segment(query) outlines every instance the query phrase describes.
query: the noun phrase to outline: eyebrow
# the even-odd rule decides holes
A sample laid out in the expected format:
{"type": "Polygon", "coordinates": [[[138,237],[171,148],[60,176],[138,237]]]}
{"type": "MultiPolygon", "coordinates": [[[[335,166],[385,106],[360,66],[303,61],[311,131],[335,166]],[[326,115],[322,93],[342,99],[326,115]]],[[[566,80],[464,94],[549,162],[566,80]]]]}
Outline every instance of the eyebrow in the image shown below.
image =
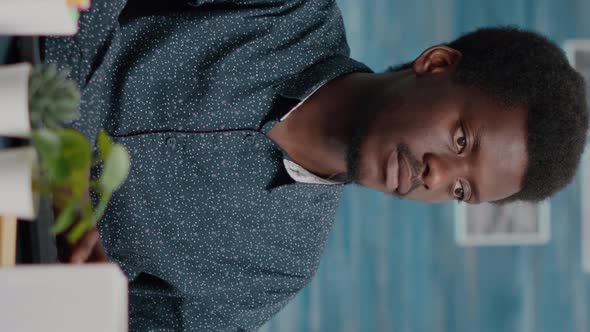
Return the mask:
{"type": "Polygon", "coordinates": [[[472,193],[471,203],[472,202],[474,204],[479,203],[481,202],[479,198],[479,193],[475,185],[472,185],[471,189],[472,193]]]}
{"type": "MultiPolygon", "coordinates": [[[[481,145],[481,140],[483,128],[483,126],[481,126],[476,129],[474,141],[472,148],[472,153],[479,153],[481,145]]],[[[480,203],[479,192],[474,182],[471,186],[471,190],[472,194],[471,201],[474,203],[480,203]]]]}
{"type": "Polygon", "coordinates": [[[480,149],[481,142],[481,138],[482,134],[481,134],[483,126],[481,126],[476,130],[475,137],[472,149],[472,153],[478,153],[480,149]]]}

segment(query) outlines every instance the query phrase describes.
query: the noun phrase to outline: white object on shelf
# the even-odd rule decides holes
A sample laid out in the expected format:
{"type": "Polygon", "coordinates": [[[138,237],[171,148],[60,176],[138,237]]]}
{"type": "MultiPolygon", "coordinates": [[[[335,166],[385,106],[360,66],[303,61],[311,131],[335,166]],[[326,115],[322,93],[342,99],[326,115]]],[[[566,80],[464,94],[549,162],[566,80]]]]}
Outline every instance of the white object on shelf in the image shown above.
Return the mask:
{"type": "Polygon", "coordinates": [[[37,156],[34,147],[25,147],[23,148],[13,148],[0,150],[0,215],[5,215],[16,216],[22,219],[27,219],[32,220],[36,218],[39,198],[39,195],[33,191],[33,180],[37,172],[37,156]]]}
{"type": "Polygon", "coordinates": [[[31,71],[31,66],[26,63],[0,66],[0,128],[0,136],[21,137],[26,138],[30,136],[31,132],[29,105],[29,79],[31,71]]]}
{"type": "Polygon", "coordinates": [[[70,9],[65,0],[0,0],[0,35],[72,35],[76,33],[78,29],[78,22],[74,20],[71,14],[70,9]]]}
{"type": "Polygon", "coordinates": [[[128,304],[127,281],[117,264],[56,265],[21,266],[0,269],[0,331],[23,332],[37,331],[56,332],[105,332],[128,332],[128,304]]]}

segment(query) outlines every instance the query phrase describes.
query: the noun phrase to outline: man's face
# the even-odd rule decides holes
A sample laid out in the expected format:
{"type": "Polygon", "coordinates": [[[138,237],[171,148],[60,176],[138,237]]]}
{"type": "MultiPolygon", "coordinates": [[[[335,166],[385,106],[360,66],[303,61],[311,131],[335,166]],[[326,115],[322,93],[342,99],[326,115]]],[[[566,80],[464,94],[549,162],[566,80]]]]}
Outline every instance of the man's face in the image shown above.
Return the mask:
{"type": "Polygon", "coordinates": [[[386,193],[426,202],[438,202],[461,198],[468,203],[475,203],[498,200],[511,196],[520,190],[527,163],[526,156],[526,111],[524,107],[507,109],[492,100],[488,94],[478,89],[460,86],[451,81],[449,72],[416,77],[410,73],[399,93],[381,96],[378,104],[370,105],[369,118],[360,119],[353,135],[348,154],[349,174],[355,174],[354,182],[386,193]]]}

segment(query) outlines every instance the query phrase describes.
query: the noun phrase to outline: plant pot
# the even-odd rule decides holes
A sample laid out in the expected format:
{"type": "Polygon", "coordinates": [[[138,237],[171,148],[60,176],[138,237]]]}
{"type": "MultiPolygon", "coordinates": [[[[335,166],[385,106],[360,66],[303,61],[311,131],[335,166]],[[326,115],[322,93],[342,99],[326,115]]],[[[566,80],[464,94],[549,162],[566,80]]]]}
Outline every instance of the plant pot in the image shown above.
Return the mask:
{"type": "Polygon", "coordinates": [[[0,109],[0,136],[18,137],[27,138],[30,136],[31,132],[29,109],[29,78],[31,71],[31,66],[26,63],[19,64],[0,66],[0,99],[2,102],[0,109]]]}
{"type": "Polygon", "coordinates": [[[0,215],[5,215],[16,216],[21,219],[34,220],[37,215],[39,196],[33,189],[33,183],[38,176],[37,157],[36,150],[32,147],[23,147],[10,149],[0,150],[0,215]]]}

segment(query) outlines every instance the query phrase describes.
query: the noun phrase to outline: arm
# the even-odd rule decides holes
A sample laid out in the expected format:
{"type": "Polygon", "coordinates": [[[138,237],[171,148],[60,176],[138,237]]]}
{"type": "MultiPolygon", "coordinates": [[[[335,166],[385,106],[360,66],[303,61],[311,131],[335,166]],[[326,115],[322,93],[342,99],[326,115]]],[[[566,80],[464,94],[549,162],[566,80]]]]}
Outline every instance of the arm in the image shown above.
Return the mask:
{"type": "Polygon", "coordinates": [[[107,263],[109,260],[105,253],[104,249],[101,242],[97,228],[95,226],[81,238],[77,243],[73,244],[68,243],[64,234],[57,236],[56,242],[58,253],[58,257],[61,262],[78,264],[83,263],[107,263]]]}
{"type": "Polygon", "coordinates": [[[181,297],[160,292],[154,293],[144,293],[135,291],[130,289],[129,327],[131,331],[183,331],[206,332],[242,332],[243,330],[227,321],[221,314],[213,312],[204,305],[189,297],[181,297]]]}
{"type": "Polygon", "coordinates": [[[146,273],[141,273],[129,286],[129,307],[130,331],[173,331],[216,332],[237,332],[256,331],[284,306],[295,294],[291,293],[269,294],[264,300],[252,298],[249,289],[238,289],[229,285],[224,290],[214,291],[208,287],[199,292],[199,296],[180,293],[166,281],[146,273]]]}
{"type": "Polygon", "coordinates": [[[205,298],[197,299],[196,297],[180,293],[166,281],[155,276],[145,273],[140,273],[137,278],[129,284],[129,321],[130,331],[151,331],[156,330],[160,331],[233,332],[243,331],[230,322],[231,313],[224,311],[216,311],[211,299],[205,298]]]}

